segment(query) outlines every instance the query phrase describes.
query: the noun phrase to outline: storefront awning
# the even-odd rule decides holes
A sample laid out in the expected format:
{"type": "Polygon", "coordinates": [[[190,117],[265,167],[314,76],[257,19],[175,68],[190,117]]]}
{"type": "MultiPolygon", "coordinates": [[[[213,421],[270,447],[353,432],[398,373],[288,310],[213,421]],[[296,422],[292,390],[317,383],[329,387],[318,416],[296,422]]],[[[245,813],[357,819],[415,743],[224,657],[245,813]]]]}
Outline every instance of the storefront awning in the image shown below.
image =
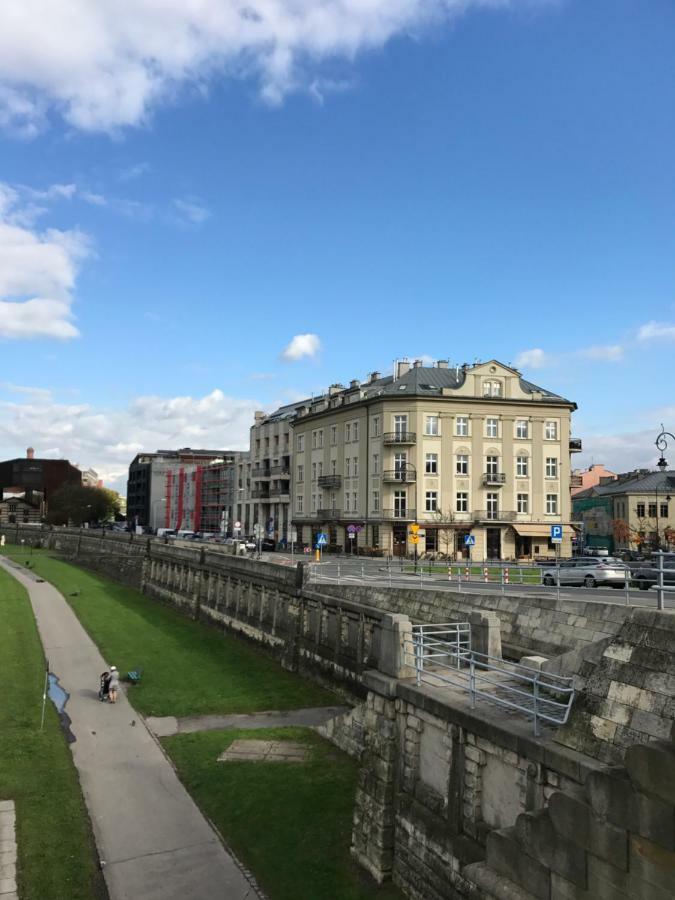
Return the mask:
{"type": "MultiPolygon", "coordinates": [[[[523,537],[529,537],[550,538],[551,526],[547,524],[517,523],[512,526],[518,534],[523,537]]],[[[567,525],[563,525],[563,535],[570,538],[574,533],[573,527],[567,525]]]]}

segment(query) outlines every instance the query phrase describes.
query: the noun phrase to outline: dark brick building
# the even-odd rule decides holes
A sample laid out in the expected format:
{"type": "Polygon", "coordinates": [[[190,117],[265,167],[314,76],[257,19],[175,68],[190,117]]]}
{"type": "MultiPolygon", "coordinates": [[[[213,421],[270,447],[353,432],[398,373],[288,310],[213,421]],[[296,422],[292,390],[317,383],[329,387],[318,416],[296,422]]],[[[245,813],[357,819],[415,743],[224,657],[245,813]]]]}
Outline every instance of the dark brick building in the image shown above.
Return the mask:
{"type": "Polygon", "coordinates": [[[67,460],[35,458],[33,448],[28,448],[27,457],[13,459],[0,462],[0,500],[9,495],[22,495],[25,501],[45,515],[50,497],[63,483],[81,484],[81,471],[67,460]]]}

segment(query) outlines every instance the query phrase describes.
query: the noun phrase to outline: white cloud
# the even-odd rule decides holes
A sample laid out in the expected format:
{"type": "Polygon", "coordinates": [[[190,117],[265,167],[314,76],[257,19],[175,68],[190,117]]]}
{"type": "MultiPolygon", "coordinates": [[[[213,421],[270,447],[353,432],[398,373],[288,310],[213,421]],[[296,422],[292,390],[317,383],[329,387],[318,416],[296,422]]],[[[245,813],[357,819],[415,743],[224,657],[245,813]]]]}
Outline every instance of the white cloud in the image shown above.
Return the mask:
{"type": "Polygon", "coordinates": [[[174,208],[178,215],[179,221],[190,224],[201,224],[207,220],[211,214],[209,210],[196,198],[187,198],[185,199],[177,198],[173,200],[174,208]]]}
{"type": "MultiPolygon", "coordinates": [[[[583,453],[576,455],[574,461],[575,467],[586,467],[593,463],[603,463],[611,470],[618,473],[631,471],[637,468],[645,468],[654,469],[658,457],[654,442],[657,430],[652,429],[643,431],[614,434],[592,434],[583,436],[583,453]]],[[[670,460],[671,468],[675,468],[675,452],[670,460]]]]}
{"type": "Polygon", "coordinates": [[[613,362],[622,360],[624,355],[624,348],[620,345],[595,345],[578,351],[579,356],[592,360],[609,362],[613,362]]]}
{"type": "Polygon", "coordinates": [[[532,349],[523,351],[516,357],[514,365],[518,368],[540,369],[548,366],[552,364],[552,358],[543,350],[539,348],[532,349]]]}
{"type": "Polygon", "coordinates": [[[79,332],[72,321],[71,305],[79,261],[88,254],[90,247],[88,239],[78,230],[64,231],[52,229],[40,232],[20,223],[23,219],[18,192],[6,185],[0,185],[0,338],[28,338],[47,337],[64,339],[78,336],[79,332]]]}
{"type": "Polygon", "coordinates": [[[662,323],[654,321],[650,321],[639,328],[637,337],[639,341],[644,342],[656,339],[675,340],[675,324],[666,323],[662,323]]]}
{"type": "Polygon", "coordinates": [[[201,397],[173,397],[141,396],[122,409],[104,409],[85,404],[54,403],[49,397],[31,396],[25,403],[0,402],[0,443],[5,449],[5,456],[23,455],[28,444],[34,446],[38,456],[62,457],[97,470],[107,484],[125,492],[128,466],[138,451],[186,447],[216,449],[247,449],[250,428],[255,410],[265,408],[258,402],[228,397],[219,389],[201,397]]]}
{"type": "Polygon", "coordinates": [[[125,169],[120,172],[117,179],[118,181],[123,182],[134,180],[140,177],[150,171],[150,166],[148,162],[140,162],[125,169]]]}
{"type": "Polygon", "coordinates": [[[17,385],[11,382],[0,382],[0,389],[12,393],[22,394],[30,397],[34,400],[41,401],[47,401],[51,399],[52,395],[52,391],[48,389],[30,386],[17,385]]]}
{"type": "Polygon", "coordinates": [[[305,90],[323,96],[323,91],[343,82],[332,73],[341,61],[351,62],[357,54],[383,46],[394,37],[441,24],[470,9],[549,6],[557,0],[292,0],[191,0],[118,0],[114,3],[91,0],[69,0],[67,5],[49,0],[26,0],[0,3],[0,124],[28,138],[45,126],[48,111],[55,110],[77,129],[109,131],[143,122],[153,105],[174,95],[182,84],[201,88],[216,76],[251,78],[259,83],[260,94],[269,103],[279,103],[290,91],[305,90]]]}
{"type": "Polygon", "coordinates": [[[321,350],[321,343],[319,338],[316,334],[309,333],[303,334],[295,335],[282,352],[281,357],[287,361],[296,361],[304,357],[314,357],[321,350]]]}

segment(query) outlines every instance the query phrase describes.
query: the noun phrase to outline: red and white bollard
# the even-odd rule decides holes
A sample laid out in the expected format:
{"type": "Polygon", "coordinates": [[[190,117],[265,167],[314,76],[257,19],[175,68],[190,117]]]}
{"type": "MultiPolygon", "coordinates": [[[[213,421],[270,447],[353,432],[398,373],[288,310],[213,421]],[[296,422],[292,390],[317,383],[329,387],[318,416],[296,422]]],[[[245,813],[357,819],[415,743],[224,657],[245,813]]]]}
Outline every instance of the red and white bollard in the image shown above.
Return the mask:
{"type": "Polygon", "coordinates": [[[505,584],[509,584],[509,570],[507,566],[504,570],[504,582],[505,584]]]}
{"type": "Polygon", "coordinates": [[[450,566],[448,566],[448,580],[451,581],[452,579],[452,567],[450,566]]]}
{"type": "Polygon", "coordinates": [[[471,567],[467,566],[465,568],[465,578],[468,580],[470,580],[470,568],[471,567]]]}
{"type": "Polygon", "coordinates": [[[489,580],[488,569],[488,567],[484,567],[483,573],[484,575],[484,581],[486,584],[489,580]]]}

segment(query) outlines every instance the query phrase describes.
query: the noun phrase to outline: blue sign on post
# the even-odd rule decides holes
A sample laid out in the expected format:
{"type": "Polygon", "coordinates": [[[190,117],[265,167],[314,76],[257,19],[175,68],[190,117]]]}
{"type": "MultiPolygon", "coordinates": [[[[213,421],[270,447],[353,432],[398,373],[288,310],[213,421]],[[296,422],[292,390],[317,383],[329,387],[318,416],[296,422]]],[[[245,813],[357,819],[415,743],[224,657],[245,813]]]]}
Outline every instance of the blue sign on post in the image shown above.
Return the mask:
{"type": "Polygon", "coordinates": [[[563,537],[563,525],[550,525],[550,539],[552,543],[562,543],[563,537]]]}
{"type": "Polygon", "coordinates": [[[465,546],[475,546],[476,542],[476,540],[475,536],[471,535],[465,535],[464,540],[464,541],[465,546]]]}
{"type": "Polygon", "coordinates": [[[328,541],[327,535],[324,533],[318,533],[316,540],[316,545],[317,549],[327,545],[328,541]]]}

